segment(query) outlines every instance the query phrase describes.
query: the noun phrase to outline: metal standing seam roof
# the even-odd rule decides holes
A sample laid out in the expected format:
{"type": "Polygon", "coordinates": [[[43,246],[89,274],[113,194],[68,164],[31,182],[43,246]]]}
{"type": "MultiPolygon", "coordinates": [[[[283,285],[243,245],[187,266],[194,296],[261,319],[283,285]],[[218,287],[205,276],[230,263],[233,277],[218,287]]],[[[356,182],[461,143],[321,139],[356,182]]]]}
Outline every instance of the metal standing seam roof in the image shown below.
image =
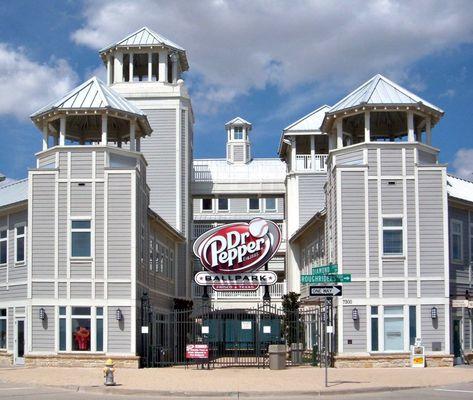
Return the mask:
{"type": "Polygon", "coordinates": [[[310,113],[304,116],[290,125],[283,129],[284,132],[309,131],[319,131],[326,113],[331,107],[327,105],[323,105],[310,113]]]}
{"type": "Polygon", "coordinates": [[[448,195],[455,198],[473,203],[473,182],[447,174],[447,191],[448,195]]]}
{"type": "Polygon", "coordinates": [[[361,105],[410,105],[420,103],[441,114],[445,113],[442,109],[430,103],[390,80],[382,75],[378,74],[353,91],[331,107],[328,113],[333,113],[361,105]]]}
{"type": "Polygon", "coordinates": [[[169,39],[145,26],[128,35],[124,38],[99,50],[99,54],[102,54],[115,47],[122,47],[157,46],[162,45],[173,49],[179,52],[181,58],[181,62],[184,71],[188,69],[188,64],[185,49],[169,39]]]}
{"type": "Polygon", "coordinates": [[[24,180],[15,181],[11,183],[0,186],[0,207],[3,207],[25,201],[28,199],[28,179],[22,179],[24,180]]]}

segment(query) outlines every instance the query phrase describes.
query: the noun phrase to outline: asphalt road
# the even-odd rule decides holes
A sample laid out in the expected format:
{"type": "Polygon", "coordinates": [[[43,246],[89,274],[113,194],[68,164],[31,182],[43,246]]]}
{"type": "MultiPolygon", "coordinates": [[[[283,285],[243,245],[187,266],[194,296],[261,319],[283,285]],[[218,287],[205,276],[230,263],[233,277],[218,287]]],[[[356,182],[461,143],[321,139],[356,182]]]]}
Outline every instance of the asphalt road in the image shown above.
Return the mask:
{"type": "MultiPolygon", "coordinates": [[[[259,396],[254,398],[260,400],[284,400],[288,399],[301,400],[315,399],[326,400],[332,400],[345,399],[349,400],[384,399],[421,400],[425,399],[432,400],[443,400],[447,399],[458,400],[469,400],[473,399],[473,381],[472,383],[434,388],[386,392],[368,393],[353,395],[339,395],[300,397],[280,396],[263,397],[259,396]]],[[[120,395],[105,395],[101,393],[96,393],[76,392],[69,390],[57,388],[39,387],[0,383],[0,399],[6,399],[19,400],[21,399],[32,400],[126,400],[152,399],[180,400],[184,399],[189,400],[203,400],[203,398],[183,397],[174,398],[167,396],[163,397],[153,396],[129,395],[124,396],[120,395]]],[[[219,400],[228,399],[251,399],[252,397],[245,396],[224,398],[211,397],[211,399],[219,400]]]]}

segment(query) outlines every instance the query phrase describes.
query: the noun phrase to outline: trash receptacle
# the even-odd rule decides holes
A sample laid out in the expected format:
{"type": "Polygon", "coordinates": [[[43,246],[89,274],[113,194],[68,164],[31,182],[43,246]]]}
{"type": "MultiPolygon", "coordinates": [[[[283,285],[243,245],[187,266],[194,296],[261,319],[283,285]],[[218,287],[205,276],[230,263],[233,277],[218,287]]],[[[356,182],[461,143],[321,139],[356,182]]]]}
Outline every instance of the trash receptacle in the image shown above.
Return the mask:
{"type": "Polygon", "coordinates": [[[303,343],[292,343],[291,346],[291,360],[294,365],[302,364],[303,347],[303,343]]]}
{"type": "Polygon", "coordinates": [[[269,355],[269,366],[271,370],[280,370],[285,369],[286,365],[286,345],[269,345],[268,351],[269,355]]]}

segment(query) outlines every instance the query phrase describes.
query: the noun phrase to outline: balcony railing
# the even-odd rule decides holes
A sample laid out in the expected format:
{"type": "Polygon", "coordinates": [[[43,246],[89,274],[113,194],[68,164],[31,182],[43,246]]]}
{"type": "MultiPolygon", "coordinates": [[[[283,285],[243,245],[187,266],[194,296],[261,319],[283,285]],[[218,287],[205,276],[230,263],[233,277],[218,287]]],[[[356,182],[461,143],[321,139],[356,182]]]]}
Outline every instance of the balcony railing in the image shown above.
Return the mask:
{"type": "Polygon", "coordinates": [[[295,171],[306,171],[325,172],[327,169],[326,164],[327,154],[315,154],[313,163],[311,154],[300,154],[296,156],[296,160],[295,171]]]}
{"type": "MultiPolygon", "coordinates": [[[[224,299],[231,300],[245,299],[252,300],[262,300],[264,293],[264,287],[260,287],[255,291],[215,291],[209,287],[208,290],[209,298],[212,300],[224,299]]],[[[287,294],[287,285],[286,281],[282,281],[284,282],[279,282],[269,287],[270,296],[273,300],[280,299],[283,295],[287,294]]],[[[202,297],[203,291],[203,286],[199,286],[194,282],[192,282],[192,294],[193,298],[197,299],[202,297]]]]}

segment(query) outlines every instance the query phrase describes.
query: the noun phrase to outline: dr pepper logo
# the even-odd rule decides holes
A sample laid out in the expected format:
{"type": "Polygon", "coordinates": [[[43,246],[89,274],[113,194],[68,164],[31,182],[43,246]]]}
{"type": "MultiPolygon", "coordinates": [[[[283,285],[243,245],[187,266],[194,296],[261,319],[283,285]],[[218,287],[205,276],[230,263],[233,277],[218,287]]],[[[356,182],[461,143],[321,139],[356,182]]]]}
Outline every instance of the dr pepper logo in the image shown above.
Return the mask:
{"type": "Polygon", "coordinates": [[[193,248],[194,253],[198,257],[205,268],[210,272],[222,274],[229,274],[240,273],[257,270],[266,264],[276,254],[281,242],[281,232],[278,226],[272,221],[257,218],[247,223],[232,223],[217,227],[206,232],[195,241],[193,248]]]}

